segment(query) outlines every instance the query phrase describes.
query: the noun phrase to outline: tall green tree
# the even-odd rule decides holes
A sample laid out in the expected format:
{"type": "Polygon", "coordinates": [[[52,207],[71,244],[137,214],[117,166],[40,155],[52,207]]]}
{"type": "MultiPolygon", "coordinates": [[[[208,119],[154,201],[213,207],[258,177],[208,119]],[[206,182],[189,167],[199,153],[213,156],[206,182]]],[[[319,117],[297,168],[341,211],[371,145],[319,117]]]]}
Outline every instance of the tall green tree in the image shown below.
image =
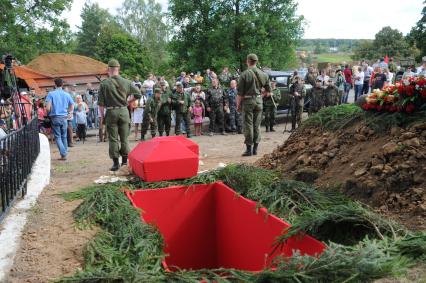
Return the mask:
{"type": "Polygon", "coordinates": [[[149,56],[153,63],[154,67],[154,71],[158,71],[163,66],[167,64],[168,54],[166,49],[167,45],[167,39],[169,32],[169,28],[166,22],[166,17],[162,10],[161,5],[154,0],[125,0],[121,8],[118,9],[118,13],[117,20],[123,29],[132,35],[144,46],[147,51],[149,56]]]}
{"type": "Polygon", "coordinates": [[[258,54],[262,65],[274,68],[283,68],[295,59],[295,45],[303,33],[303,16],[296,16],[297,4],[292,0],[197,0],[193,1],[177,0],[169,0],[169,10],[176,32],[171,43],[175,65],[194,70],[211,67],[220,68],[226,65],[230,65],[236,68],[242,68],[245,58],[248,53],[254,52],[258,54]]]}
{"type": "Polygon", "coordinates": [[[421,17],[421,18],[417,23],[412,29],[409,35],[409,39],[413,42],[420,51],[419,60],[421,56],[426,56],[426,1],[423,2],[424,6],[422,10],[421,17]]]}
{"type": "Polygon", "coordinates": [[[133,76],[137,74],[145,76],[152,70],[153,66],[147,51],[145,47],[135,38],[127,32],[121,29],[121,27],[117,24],[111,23],[107,26],[103,27],[97,39],[95,49],[95,58],[104,62],[108,62],[111,58],[115,58],[120,62],[122,73],[129,77],[133,76]]]}
{"type": "Polygon", "coordinates": [[[96,45],[96,41],[101,32],[101,30],[111,22],[113,18],[111,14],[107,10],[100,7],[98,3],[92,3],[91,1],[87,1],[84,5],[81,14],[82,24],[77,33],[77,44],[76,53],[87,56],[91,57],[95,56],[96,45]]]}
{"type": "Polygon", "coordinates": [[[11,53],[23,63],[26,63],[41,53],[48,52],[70,51],[69,46],[71,39],[71,33],[68,25],[65,20],[61,19],[61,15],[63,11],[70,8],[72,0],[52,0],[48,1],[42,0],[30,0],[26,1],[18,0],[0,0],[0,54],[11,53]]]}
{"type": "Polygon", "coordinates": [[[385,57],[387,55],[390,57],[402,58],[407,57],[412,57],[419,52],[414,47],[410,45],[406,37],[398,30],[388,26],[383,28],[375,35],[375,39],[371,43],[367,41],[359,45],[354,52],[353,59],[376,59],[385,57]]]}

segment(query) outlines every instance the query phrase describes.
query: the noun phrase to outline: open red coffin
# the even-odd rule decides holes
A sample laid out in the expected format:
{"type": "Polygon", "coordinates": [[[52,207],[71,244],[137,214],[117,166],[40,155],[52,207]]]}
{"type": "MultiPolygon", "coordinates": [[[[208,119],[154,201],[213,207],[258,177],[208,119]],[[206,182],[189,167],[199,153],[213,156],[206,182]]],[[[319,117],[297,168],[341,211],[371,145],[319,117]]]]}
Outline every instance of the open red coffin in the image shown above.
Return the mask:
{"type": "Polygon", "coordinates": [[[127,195],[134,206],[142,209],[142,219],[147,223],[157,226],[166,243],[165,251],[168,255],[163,263],[167,270],[186,269],[200,269],[231,268],[250,271],[261,271],[270,264],[273,258],[280,254],[290,258],[294,250],[298,250],[303,255],[320,255],[325,248],[324,244],[307,235],[297,235],[288,239],[282,247],[274,250],[274,241],[291,225],[270,214],[263,208],[256,210],[256,203],[238,195],[231,189],[222,183],[218,182],[213,184],[203,185],[195,185],[188,187],[180,186],[161,189],[128,191],[127,195]]]}
{"type": "Polygon", "coordinates": [[[129,154],[129,162],[132,169],[135,174],[145,181],[152,182],[181,179],[189,178],[197,175],[199,158],[197,154],[196,154],[180,142],[169,140],[152,140],[148,142],[140,142],[129,154]]]}
{"type": "Polygon", "coordinates": [[[176,141],[181,143],[196,154],[198,157],[199,153],[199,148],[198,144],[187,138],[183,136],[164,136],[160,137],[156,137],[151,140],[152,141],[161,141],[159,140],[166,141],[176,141]]]}

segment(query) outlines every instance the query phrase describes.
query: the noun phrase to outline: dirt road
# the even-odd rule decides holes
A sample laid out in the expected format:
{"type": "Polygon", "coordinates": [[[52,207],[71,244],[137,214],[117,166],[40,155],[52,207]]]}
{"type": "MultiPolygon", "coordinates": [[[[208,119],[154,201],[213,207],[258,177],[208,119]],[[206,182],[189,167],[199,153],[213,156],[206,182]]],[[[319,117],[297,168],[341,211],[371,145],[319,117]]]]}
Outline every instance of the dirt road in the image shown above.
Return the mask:
{"type": "MultiPolygon", "coordinates": [[[[62,192],[76,191],[93,183],[94,180],[103,175],[108,175],[108,168],[112,165],[108,155],[108,143],[97,143],[95,137],[91,137],[83,144],[78,144],[70,150],[67,162],[58,161],[59,154],[55,145],[51,145],[52,163],[52,173],[51,184],[42,192],[36,205],[32,212],[23,234],[22,240],[7,282],[47,282],[65,275],[74,274],[81,266],[83,259],[82,252],[85,244],[97,231],[91,230],[79,230],[75,228],[71,212],[79,205],[79,201],[67,202],[57,195],[62,192]]],[[[244,149],[242,135],[215,136],[211,137],[205,136],[192,138],[200,147],[200,158],[202,162],[198,170],[204,170],[216,168],[221,163],[229,164],[242,162],[251,163],[264,154],[269,153],[287,138],[289,134],[283,134],[284,124],[276,127],[276,133],[266,133],[262,127],[262,142],[259,148],[259,153],[257,157],[240,157],[244,149]]],[[[132,135],[129,139],[132,148],[136,143],[132,135]]]]}

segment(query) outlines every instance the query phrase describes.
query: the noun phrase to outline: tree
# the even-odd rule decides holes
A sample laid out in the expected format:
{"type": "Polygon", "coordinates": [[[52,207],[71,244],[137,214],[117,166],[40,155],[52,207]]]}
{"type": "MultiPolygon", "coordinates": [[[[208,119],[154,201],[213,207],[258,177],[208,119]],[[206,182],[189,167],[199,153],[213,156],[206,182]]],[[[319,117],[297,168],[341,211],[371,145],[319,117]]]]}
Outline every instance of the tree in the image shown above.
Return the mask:
{"type": "Polygon", "coordinates": [[[382,58],[386,56],[400,58],[411,57],[418,52],[414,47],[410,45],[408,41],[401,32],[388,26],[383,28],[375,35],[375,39],[371,43],[367,41],[360,44],[355,50],[353,58],[360,59],[375,59],[382,58]]]}
{"type": "Polygon", "coordinates": [[[71,40],[69,26],[66,21],[60,18],[62,12],[70,7],[72,0],[54,0],[48,1],[30,0],[26,1],[14,0],[0,0],[0,11],[2,11],[0,17],[0,54],[11,53],[23,63],[26,63],[40,54],[46,52],[65,52],[70,51],[69,44],[71,40]]]}
{"type": "Polygon", "coordinates": [[[426,56],[426,1],[425,1],[423,2],[425,6],[423,7],[421,15],[422,15],[421,19],[417,22],[416,26],[413,27],[409,35],[409,40],[416,45],[417,48],[420,49],[420,56],[419,60],[422,56],[426,56]]]}
{"type": "Polygon", "coordinates": [[[259,56],[261,64],[274,68],[283,68],[296,59],[295,46],[303,31],[302,25],[303,17],[296,17],[297,4],[292,0],[202,0],[191,1],[179,0],[170,0],[169,5],[169,10],[176,32],[170,45],[175,65],[180,66],[186,69],[197,70],[211,67],[220,68],[227,65],[242,68],[246,54],[253,52],[259,56]]]}
{"type": "Polygon", "coordinates": [[[101,32],[102,28],[112,21],[113,17],[111,15],[107,10],[100,7],[98,3],[92,3],[88,0],[84,5],[81,13],[82,23],[77,34],[77,44],[76,53],[87,56],[91,57],[95,57],[96,41],[101,32]]]}
{"type": "Polygon", "coordinates": [[[152,70],[152,63],[145,47],[136,39],[131,35],[122,29],[117,24],[111,23],[110,25],[103,27],[98,38],[97,39],[95,49],[95,58],[106,63],[112,58],[117,59],[120,63],[122,72],[129,77],[137,74],[145,76],[152,70]]]}
{"type": "Polygon", "coordinates": [[[155,67],[153,71],[157,71],[167,62],[168,56],[166,48],[169,29],[166,23],[165,15],[162,11],[161,5],[152,0],[125,0],[122,6],[118,11],[117,21],[123,29],[135,37],[145,48],[155,67]]]}

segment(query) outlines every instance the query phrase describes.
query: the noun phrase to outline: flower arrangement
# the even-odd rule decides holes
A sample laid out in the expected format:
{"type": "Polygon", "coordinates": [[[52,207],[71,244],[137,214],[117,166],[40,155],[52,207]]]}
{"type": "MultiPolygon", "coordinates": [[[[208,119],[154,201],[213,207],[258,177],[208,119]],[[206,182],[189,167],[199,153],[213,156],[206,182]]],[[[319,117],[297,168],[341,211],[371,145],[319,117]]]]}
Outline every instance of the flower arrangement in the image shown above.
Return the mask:
{"type": "Polygon", "coordinates": [[[374,111],[401,112],[411,113],[419,109],[422,105],[426,104],[426,77],[412,77],[398,82],[394,85],[388,85],[381,89],[375,89],[366,97],[366,101],[362,106],[363,109],[367,111],[374,110],[374,111]]]}

